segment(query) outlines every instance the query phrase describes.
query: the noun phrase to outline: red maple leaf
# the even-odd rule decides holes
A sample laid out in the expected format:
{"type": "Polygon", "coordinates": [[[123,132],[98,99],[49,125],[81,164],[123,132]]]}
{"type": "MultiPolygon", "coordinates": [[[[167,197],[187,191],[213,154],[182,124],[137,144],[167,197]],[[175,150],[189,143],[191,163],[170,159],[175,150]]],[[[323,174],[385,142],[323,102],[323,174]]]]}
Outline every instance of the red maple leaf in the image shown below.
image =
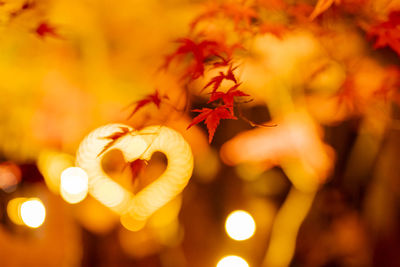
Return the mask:
{"type": "Polygon", "coordinates": [[[128,118],[128,119],[132,117],[136,112],[145,106],[151,103],[155,104],[157,108],[160,108],[160,105],[162,101],[162,98],[167,99],[168,99],[168,96],[164,95],[161,99],[158,92],[157,89],[154,94],[150,94],[141,100],[138,101],[134,103],[136,106],[128,118]]]}
{"type": "Polygon", "coordinates": [[[234,101],[234,97],[249,96],[249,95],[237,89],[240,85],[240,83],[235,85],[226,92],[213,92],[208,102],[209,103],[213,102],[219,99],[222,99],[223,103],[230,109],[233,108],[234,101]]]}
{"type": "Polygon", "coordinates": [[[43,22],[39,24],[35,30],[35,31],[41,39],[47,36],[51,36],[56,38],[60,38],[59,34],[56,32],[56,28],[52,26],[46,22],[43,22]]]}
{"type": "Polygon", "coordinates": [[[211,56],[214,56],[218,54],[218,48],[219,44],[215,41],[205,40],[197,43],[187,38],[181,38],[177,42],[182,43],[175,52],[167,56],[164,63],[163,68],[167,68],[173,59],[179,56],[182,56],[190,54],[192,55],[192,64],[188,68],[186,74],[183,76],[190,76],[193,80],[198,78],[204,74],[204,64],[205,60],[211,56]]]}
{"type": "Polygon", "coordinates": [[[145,160],[139,159],[134,160],[134,161],[129,163],[129,166],[131,170],[132,178],[133,179],[135,179],[144,171],[147,166],[147,161],[145,160]]]}
{"type": "Polygon", "coordinates": [[[387,46],[391,47],[399,56],[400,54],[400,28],[399,30],[400,22],[400,11],[392,11],[389,15],[389,17],[387,21],[378,24],[371,27],[368,31],[368,37],[372,38],[375,37],[376,39],[374,45],[375,49],[387,46]]]}
{"type": "Polygon", "coordinates": [[[127,127],[119,127],[120,129],[120,131],[118,131],[109,135],[109,136],[102,137],[103,139],[107,139],[111,140],[106,144],[102,150],[97,156],[98,157],[102,154],[109,148],[120,138],[130,133],[131,132],[129,128],[127,127]]]}
{"type": "Polygon", "coordinates": [[[207,127],[209,135],[209,142],[210,144],[212,140],[217,127],[218,126],[221,119],[237,119],[230,111],[228,107],[224,105],[217,107],[214,109],[205,108],[192,110],[194,112],[199,112],[200,114],[194,118],[190,124],[187,128],[188,129],[194,125],[204,121],[207,127]]]}
{"type": "Polygon", "coordinates": [[[229,56],[225,57],[220,55],[216,55],[216,57],[221,61],[217,61],[213,63],[213,68],[225,67],[226,66],[230,65],[232,61],[232,58],[229,56]]]}
{"type": "Polygon", "coordinates": [[[202,90],[203,90],[212,85],[213,85],[213,88],[212,93],[213,93],[218,89],[221,84],[223,80],[230,80],[237,84],[237,81],[235,76],[233,72],[237,67],[234,68],[233,69],[231,64],[229,68],[226,73],[226,74],[222,72],[219,72],[219,75],[214,77],[204,86],[202,90]]]}
{"type": "Polygon", "coordinates": [[[213,68],[216,68],[230,66],[232,63],[233,54],[238,50],[245,50],[245,49],[242,44],[238,43],[235,43],[231,45],[226,44],[223,40],[217,43],[219,43],[218,50],[216,55],[215,53],[215,57],[220,61],[213,62],[213,68]]]}

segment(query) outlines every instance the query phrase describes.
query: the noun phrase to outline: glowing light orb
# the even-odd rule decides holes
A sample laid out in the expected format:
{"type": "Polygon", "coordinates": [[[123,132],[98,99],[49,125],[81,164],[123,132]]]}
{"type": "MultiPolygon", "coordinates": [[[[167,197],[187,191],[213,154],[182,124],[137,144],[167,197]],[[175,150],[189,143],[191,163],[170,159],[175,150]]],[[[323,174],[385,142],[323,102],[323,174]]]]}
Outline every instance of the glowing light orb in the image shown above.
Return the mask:
{"type": "Polygon", "coordinates": [[[62,172],[61,177],[61,184],[60,188],[63,199],[72,204],[77,203],[83,200],[87,196],[88,190],[88,176],[86,172],[82,169],[78,167],[69,167],[62,172]]]}
{"type": "Polygon", "coordinates": [[[22,203],[20,207],[20,213],[23,223],[29,227],[33,228],[37,228],[42,225],[45,220],[46,215],[46,211],[45,207],[39,199],[33,198],[22,203]]]}
{"type": "Polygon", "coordinates": [[[231,255],[233,256],[227,256],[223,258],[218,262],[217,267],[249,267],[249,265],[243,258],[236,256],[231,255]]]}
{"type": "Polygon", "coordinates": [[[250,214],[248,212],[240,210],[237,210],[228,215],[225,225],[225,227],[226,231],[229,236],[230,237],[235,240],[240,241],[248,239],[253,236],[256,228],[256,225],[254,220],[250,214]]]}

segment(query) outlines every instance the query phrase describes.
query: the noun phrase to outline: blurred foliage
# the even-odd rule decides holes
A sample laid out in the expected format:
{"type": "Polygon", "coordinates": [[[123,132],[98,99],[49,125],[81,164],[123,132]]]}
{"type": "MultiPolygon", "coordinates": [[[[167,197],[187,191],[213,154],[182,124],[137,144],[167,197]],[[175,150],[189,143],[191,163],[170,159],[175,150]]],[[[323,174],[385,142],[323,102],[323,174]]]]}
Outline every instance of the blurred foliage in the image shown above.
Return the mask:
{"type": "MultiPolygon", "coordinates": [[[[195,267],[214,266],[224,256],[232,254],[244,257],[251,267],[308,266],[400,266],[399,202],[400,198],[399,156],[400,1],[393,0],[266,0],[230,1],[151,0],[147,1],[3,0],[0,4],[0,224],[0,266],[188,266],[195,267]],[[191,145],[195,159],[194,175],[182,196],[163,207],[142,230],[134,232],[123,227],[114,213],[89,197],[75,207],[66,203],[58,196],[60,172],[71,165],[79,143],[92,129],[110,122],[120,122],[139,128],[154,124],[166,125],[180,132],[191,145]],[[45,224],[36,230],[14,225],[7,215],[7,203],[15,197],[40,197],[48,212],[45,224]],[[253,215],[258,230],[251,239],[240,242],[229,239],[223,228],[225,217],[236,208],[246,210],[253,215]]],[[[134,176],[121,154],[109,154],[103,164],[105,172],[129,190],[141,183],[147,184],[165,169],[165,158],[154,157],[144,171],[134,176]]]]}

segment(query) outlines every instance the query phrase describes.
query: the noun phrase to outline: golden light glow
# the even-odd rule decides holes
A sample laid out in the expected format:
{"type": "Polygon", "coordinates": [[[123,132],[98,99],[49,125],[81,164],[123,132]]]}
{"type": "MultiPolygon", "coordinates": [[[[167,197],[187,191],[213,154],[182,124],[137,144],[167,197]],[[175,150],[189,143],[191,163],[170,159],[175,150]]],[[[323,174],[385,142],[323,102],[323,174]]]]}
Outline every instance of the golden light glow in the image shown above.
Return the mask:
{"type": "Polygon", "coordinates": [[[24,224],[29,227],[33,228],[37,228],[42,225],[45,220],[46,214],[46,210],[43,204],[40,200],[36,198],[32,198],[22,203],[20,207],[20,212],[21,218],[24,224]]]}
{"type": "Polygon", "coordinates": [[[69,167],[62,172],[61,177],[61,182],[60,189],[61,195],[64,200],[72,204],[77,203],[83,200],[87,196],[88,190],[88,176],[86,172],[82,169],[78,167],[69,167]]]}
{"type": "Polygon", "coordinates": [[[87,230],[91,232],[99,235],[103,235],[111,231],[118,223],[119,219],[119,215],[115,213],[107,207],[95,199],[91,197],[87,197],[86,199],[74,207],[74,214],[78,222],[87,230]]]}
{"type": "Polygon", "coordinates": [[[248,212],[241,210],[237,210],[228,215],[225,225],[225,227],[226,231],[230,238],[234,239],[235,240],[240,241],[248,239],[253,236],[256,228],[256,226],[255,222],[253,218],[248,212]]]}
{"type": "Polygon", "coordinates": [[[231,255],[232,256],[227,256],[223,258],[218,262],[217,267],[249,267],[249,264],[242,258],[237,256],[231,255]]]}
{"type": "Polygon", "coordinates": [[[178,219],[177,218],[170,223],[169,224],[159,228],[154,228],[152,229],[155,236],[160,244],[171,247],[179,245],[182,242],[183,238],[183,233],[184,233],[180,223],[178,219]]]}

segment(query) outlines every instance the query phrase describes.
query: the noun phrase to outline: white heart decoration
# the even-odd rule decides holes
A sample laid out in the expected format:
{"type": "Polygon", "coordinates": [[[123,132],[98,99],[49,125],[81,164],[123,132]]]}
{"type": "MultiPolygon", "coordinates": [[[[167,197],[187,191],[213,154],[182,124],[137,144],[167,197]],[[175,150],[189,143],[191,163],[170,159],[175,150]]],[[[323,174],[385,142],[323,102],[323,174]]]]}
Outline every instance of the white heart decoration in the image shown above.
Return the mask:
{"type": "Polygon", "coordinates": [[[121,124],[110,124],[96,129],[87,136],[81,143],[78,150],[76,158],[76,164],[87,172],[89,177],[89,194],[106,206],[121,215],[129,215],[134,219],[140,221],[144,221],[157,210],[171,200],[181,192],[187,184],[191,176],[193,168],[193,157],[190,146],[179,133],[165,126],[153,126],[147,127],[139,131],[134,131],[131,127],[121,124]],[[126,161],[131,162],[137,159],[149,160],[154,152],[159,151],[166,155],[168,162],[167,168],[161,176],[149,185],[136,194],[130,192],[114,181],[104,172],[101,166],[102,159],[106,153],[113,149],[120,149],[126,161]],[[123,128],[129,129],[129,133],[122,136],[102,153],[101,153],[110,140],[105,138],[115,133],[120,132],[123,128]]]}

